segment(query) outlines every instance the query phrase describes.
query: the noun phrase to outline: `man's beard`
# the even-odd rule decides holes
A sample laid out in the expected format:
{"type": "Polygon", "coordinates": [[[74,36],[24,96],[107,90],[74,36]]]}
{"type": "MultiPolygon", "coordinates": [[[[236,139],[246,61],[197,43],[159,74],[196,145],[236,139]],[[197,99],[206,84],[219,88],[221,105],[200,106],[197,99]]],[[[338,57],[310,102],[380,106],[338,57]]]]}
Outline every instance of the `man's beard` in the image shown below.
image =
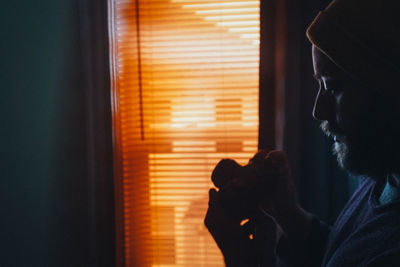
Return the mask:
{"type": "MultiPolygon", "coordinates": [[[[355,153],[351,153],[354,149],[354,142],[349,143],[349,138],[348,134],[343,133],[343,129],[339,131],[338,125],[333,122],[323,121],[320,126],[321,130],[330,138],[334,139],[334,142],[332,146],[332,153],[336,156],[339,166],[344,169],[350,172],[354,173],[357,165],[357,161],[355,157],[351,155],[355,153]]],[[[348,131],[352,133],[354,131],[348,131]]]]}
{"type": "Polygon", "coordinates": [[[388,111],[388,109],[382,106],[364,113],[363,117],[351,124],[346,128],[332,122],[325,121],[321,124],[321,128],[325,134],[331,137],[337,136],[332,149],[334,154],[336,155],[339,166],[354,175],[365,175],[375,179],[380,179],[384,177],[388,174],[399,170],[400,138],[400,124],[398,112],[388,111]]]}

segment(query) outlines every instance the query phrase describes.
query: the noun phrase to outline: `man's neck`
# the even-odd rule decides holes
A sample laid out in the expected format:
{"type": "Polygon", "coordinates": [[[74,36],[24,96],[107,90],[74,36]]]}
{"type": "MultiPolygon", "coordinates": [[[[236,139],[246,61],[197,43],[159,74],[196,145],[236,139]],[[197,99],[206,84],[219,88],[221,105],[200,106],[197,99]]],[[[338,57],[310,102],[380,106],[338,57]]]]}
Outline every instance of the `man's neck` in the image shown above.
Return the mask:
{"type": "Polygon", "coordinates": [[[400,176],[396,174],[390,174],[392,175],[388,175],[387,179],[379,199],[380,204],[388,204],[400,198],[400,176]]]}
{"type": "Polygon", "coordinates": [[[399,175],[395,173],[392,174],[388,176],[388,181],[392,186],[397,188],[400,189],[400,175],[399,175]]]}

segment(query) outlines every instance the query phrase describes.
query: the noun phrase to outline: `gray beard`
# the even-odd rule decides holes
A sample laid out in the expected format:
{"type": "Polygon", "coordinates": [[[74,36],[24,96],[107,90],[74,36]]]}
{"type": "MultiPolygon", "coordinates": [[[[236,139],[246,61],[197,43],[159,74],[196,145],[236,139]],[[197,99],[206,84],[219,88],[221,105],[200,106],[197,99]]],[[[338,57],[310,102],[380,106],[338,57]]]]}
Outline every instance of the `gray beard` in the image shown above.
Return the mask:
{"type": "Polygon", "coordinates": [[[337,159],[339,166],[351,174],[368,176],[374,179],[378,180],[392,173],[400,173],[400,112],[388,109],[389,104],[385,106],[380,106],[375,109],[365,113],[366,114],[347,129],[340,127],[334,123],[322,122],[321,128],[325,134],[329,136],[338,135],[338,141],[333,144],[332,150],[337,159]]]}
{"type": "MultiPolygon", "coordinates": [[[[339,165],[342,169],[348,169],[349,161],[350,160],[348,157],[349,154],[348,147],[345,143],[341,142],[335,142],[333,145],[332,149],[333,153],[336,157],[339,165]]],[[[351,170],[347,170],[350,172],[351,172],[351,170]]]]}

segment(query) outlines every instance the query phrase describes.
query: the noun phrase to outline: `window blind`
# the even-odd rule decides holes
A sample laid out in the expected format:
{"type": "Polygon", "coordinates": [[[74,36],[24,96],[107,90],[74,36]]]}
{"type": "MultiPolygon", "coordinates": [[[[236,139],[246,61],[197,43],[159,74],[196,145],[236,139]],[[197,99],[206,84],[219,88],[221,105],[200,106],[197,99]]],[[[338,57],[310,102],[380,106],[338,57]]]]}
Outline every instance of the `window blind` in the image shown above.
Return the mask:
{"type": "Polygon", "coordinates": [[[230,157],[243,164],[256,152],[258,135],[258,81],[259,59],[259,1],[189,0],[110,0],[110,35],[116,182],[121,222],[120,241],[123,247],[123,266],[223,266],[222,256],[203,223],[208,204],[208,189],[213,186],[210,181],[211,171],[221,158],[230,157]]]}

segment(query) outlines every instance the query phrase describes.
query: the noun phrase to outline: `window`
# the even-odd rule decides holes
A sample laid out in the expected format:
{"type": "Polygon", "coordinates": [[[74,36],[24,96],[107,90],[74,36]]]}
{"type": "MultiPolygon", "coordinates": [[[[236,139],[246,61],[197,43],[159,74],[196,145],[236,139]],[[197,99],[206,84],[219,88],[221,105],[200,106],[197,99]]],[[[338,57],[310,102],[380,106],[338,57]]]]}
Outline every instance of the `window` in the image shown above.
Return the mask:
{"type": "Polygon", "coordinates": [[[259,61],[259,1],[190,0],[110,0],[110,34],[114,137],[118,214],[119,234],[120,266],[223,266],[222,256],[203,224],[208,200],[208,190],[211,186],[210,175],[213,168],[221,158],[230,157],[243,164],[256,152],[258,136],[258,83],[259,61]]]}

